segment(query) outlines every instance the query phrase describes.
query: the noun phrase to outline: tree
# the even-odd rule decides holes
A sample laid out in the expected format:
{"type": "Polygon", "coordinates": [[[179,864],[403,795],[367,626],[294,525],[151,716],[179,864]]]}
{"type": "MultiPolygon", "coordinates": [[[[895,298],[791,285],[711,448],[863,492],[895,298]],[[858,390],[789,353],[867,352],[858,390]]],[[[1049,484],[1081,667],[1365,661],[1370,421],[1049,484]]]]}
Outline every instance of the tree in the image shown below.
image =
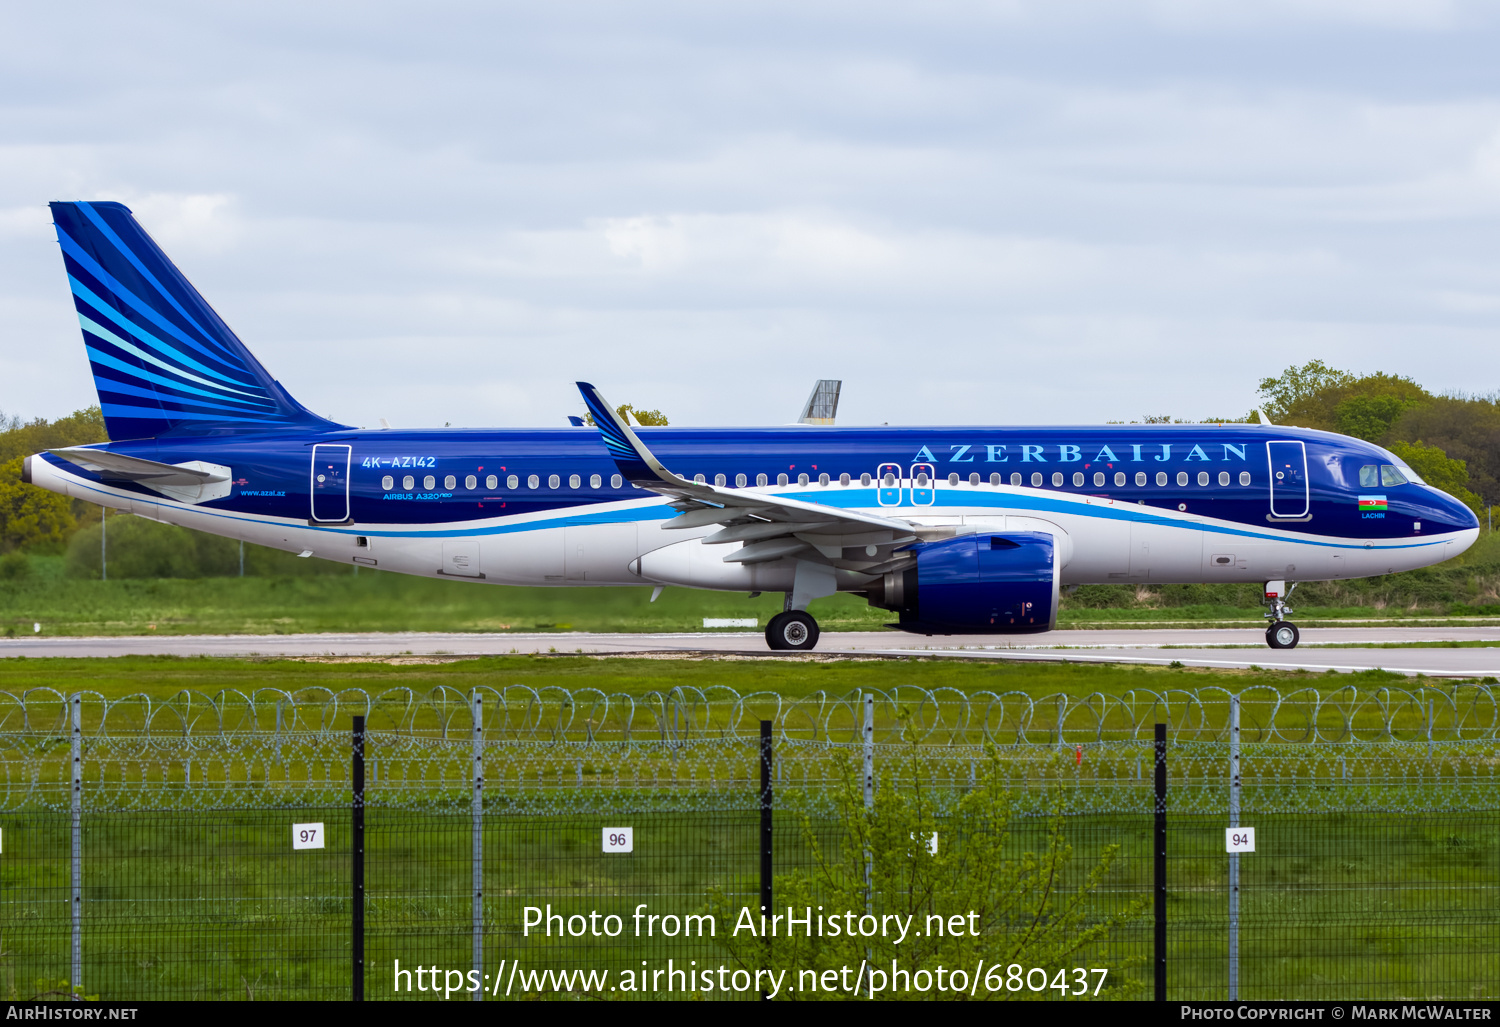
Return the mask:
{"type": "Polygon", "coordinates": [[[1371,441],[1380,441],[1403,412],[1431,400],[1431,395],[1411,379],[1381,372],[1360,376],[1335,368],[1315,359],[1300,367],[1288,367],[1280,377],[1262,379],[1257,390],[1273,423],[1334,431],[1371,441]]]}
{"type": "Polygon", "coordinates": [[[50,422],[43,418],[36,418],[28,422],[0,414],[0,462],[54,448],[97,443],[109,441],[100,408],[92,405],[50,422]]]}
{"type": "MultiPolygon", "coordinates": [[[[643,426],[668,426],[668,417],[659,410],[651,409],[638,409],[627,403],[617,407],[616,412],[625,418],[628,412],[634,415],[636,421],[643,426]]],[[[594,425],[595,423],[591,413],[585,413],[584,418],[585,424],[594,425]]]]}
{"type": "Polygon", "coordinates": [[[77,524],[67,497],[21,482],[23,457],[15,457],[0,465],[0,553],[22,549],[36,551],[60,551],[77,524]]]}
{"type": "MultiPolygon", "coordinates": [[[[969,975],[982,960],[988,980],[977,982],[973,997],[996,998],[1038,997],[1028,987],[1018,991],[1008,986],[1002,966],[1047,967],[1049,980],[1062,967],[1068,990],[1076,989],[1071,967],[1089,964],[1085,954],[1118,926],[1143,914],[1145,899],[1111,912],[1100,908],[1093,896],[1109,874],[1119,846],[1107,845],[1092,868],[1078,878],[1068,871],[1073,857],[1061,816],[1053,816],[1037,834],[1042,851],[1015,854],[1010,845],[1016,809],[997,772],[999,760],[992,751],[973,788],[960,798],[951,816],[941,819],[915,745],[901,774],[888,774],[869,811],[865,808],[859,776],[845,753],[835,755],[837,825],[831,839],[807,817],[801,821],[802,841],[811,853],[810,869],[775,878],[774,911],[820,909],[827,914],[894,914],[910,925],[908,935],[805,937],[803,932],[769,938],[742,929],[747,917],[759,924],[758,913],[745,912],[720,889],[710,895],[718,942],[741,967],[787,973],[781,997],[796,999],[848,999],[848,993],[801,987],[802,972],[852,971],[863,963],[885,976],[886,988],[875,997],[894,999],[913,997],[891,987],[893,963],[912,973],[962,970],[969,975]],[[932,928],[940,916],[946,925],[942,932],[932,928]]],[[[1109,997],[1127,997],[1143,987],[1116,965],[1106,979],[1109,997]]],[[[933,994],[941,998],[971,998],[966,989],[933,994]]]]}

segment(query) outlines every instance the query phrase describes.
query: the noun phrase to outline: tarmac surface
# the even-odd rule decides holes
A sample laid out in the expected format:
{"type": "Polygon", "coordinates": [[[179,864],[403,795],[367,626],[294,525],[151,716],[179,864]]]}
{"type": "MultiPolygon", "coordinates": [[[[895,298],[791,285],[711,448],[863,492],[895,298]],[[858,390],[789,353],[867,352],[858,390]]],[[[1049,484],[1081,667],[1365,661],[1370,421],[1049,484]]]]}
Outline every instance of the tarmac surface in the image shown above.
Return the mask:
{"type": "Polygon", "coordinates": [[[920,636],[891,631],[823,633],[814,654],[770,653],[760,632],[626,633],[376,633],[269,635],[77,637],[39,635],[0,640],[0,657],[69,658],[142,655],[321,658],[395,657],[399,656],[464,657],[517,653],[681,656],[727,656],[777,659],[937,657],[988,660],[1184,665],[1201,667],[1352,672],[1378,668],[1406,675],[1459,678],[1500,677],[1500,626],[1450,627],[1375,627],[1304,628],[1299,649],[1278,651],[1266,647],[1262,628],[1061,630],[1032,636],[920,636]]]}

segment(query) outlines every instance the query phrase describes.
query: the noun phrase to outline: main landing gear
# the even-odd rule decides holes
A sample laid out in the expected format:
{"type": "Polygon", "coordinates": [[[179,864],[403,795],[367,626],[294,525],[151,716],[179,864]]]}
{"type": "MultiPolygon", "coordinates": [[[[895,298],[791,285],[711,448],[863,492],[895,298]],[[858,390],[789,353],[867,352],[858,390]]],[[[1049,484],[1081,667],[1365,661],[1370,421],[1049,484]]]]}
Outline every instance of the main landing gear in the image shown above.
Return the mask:
{"type": "Polygon", "coordinates": [[[765,633],[766,640],[770,649],[781,651],[811,651],[816,646],[820,633],[816,620],[809,614],[804,611],[787,611],[774,616],[768,624],[765,633]]]}
{"type": "Polygon", "coordinates": [[[1300,632],[1296,625],[1284,618],[1294,610],[1286,604],[1286,600],[1297,585],[1293,583],[1289,589],[1283,581],[1266,582],[1263,602],[1270,608],[1265,616],[1272,621],[1267,627],[1265,636],[1268,646],[1273,649],[1288,650],[1296,647],[1300,639],[1300,632]]]}

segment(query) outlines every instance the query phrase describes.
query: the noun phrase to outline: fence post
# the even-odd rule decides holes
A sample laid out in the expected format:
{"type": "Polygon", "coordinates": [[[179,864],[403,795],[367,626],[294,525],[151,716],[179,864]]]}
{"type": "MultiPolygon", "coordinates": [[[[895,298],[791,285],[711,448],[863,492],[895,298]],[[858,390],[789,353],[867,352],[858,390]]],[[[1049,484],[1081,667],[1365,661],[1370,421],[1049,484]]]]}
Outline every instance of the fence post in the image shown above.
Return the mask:
{"type": "MultiPolygon", "coordinates": [[[[773,833],[772,807],[773,803],[772,776],[773,743],[772,721],[762,719],[760,726],[760,893],[761,908],[764,914],[771,915],[773,862],[772,855],[773,833]]],[[[762,1001],[769,1001],[769,996],[762,991],[762,1001]]]]}
{"type": "Polygon", "coordinates": [[[1155,743],[1154,808],[1155,812],[1154,879],[1155,888],[1154,905],[1154,995],[1157,1002],[1166,1002],[1167,964],[1167,824],[1166,815],[1167,783],[1166,762],[1167,724],[1157,723],[1155,727],[1155,743]]]}
{"type": "MultiPolygon", "coordinates": [[[[1239,969],[1239,923],[1240,899],[1239,854],[1233,851],[1229,856],[1228,963],[1228,1001],[1238,1001],[1239,969]]],[[[1230,757],[1229,824],[1230,829],[1239,828],[1241,800],[1240,734],[1240,698],[1236,696],[1230,698],[1230,757]]]]}
{"type": "MultiPolygon", "coordinates": [[[[864,693],[863,751],[863,768],[864,784],[863,795],[864,807],[867,813],[873,809],[874,790],[873,783],[874,693],[864,693]]],[[[873,871],[871,850],[867,847],[865,851],[864,878],[864,895],[867,915],[873,912],[872,878],[873,871]]],[[[869,982],[869,996],[873,1000],[873,983],[869,982]]],[[[867,946],[866,957],[868,962],[871,952],[867,946]]]]}
{"type": "MultiPolygon", "coordinates": [[[[471,803],[472,837],[471,869],[472,883],[472,963],[476,981],[484,980],[483,925],[483,738],[482,700],[476,688],[471,694],[471,703],[473,726],[473,791],[471,803]]],[[[483,989],[475,989],[472,993],[472,1001],[483,1001],[483,989]]]]}
{"type": "Polygon", "coordinates": [[[364,879],[365,733],[365,717],[357,715],[353,717],[352,738],[352,886],[352,1000],[361,1002],[364,997],[364,903],[365,883],[364,879]]]}
{"type": "Polygon", "coordinates": [[[72,772],[70,805],[71,815],[71,957],[70,976],[71,1000],[80,1001],[82,980],[82,891],[83,885],[81,801],[82,789],[81,740],[81,697],[75,693],[71,698],[71,750],[72,772]]]}

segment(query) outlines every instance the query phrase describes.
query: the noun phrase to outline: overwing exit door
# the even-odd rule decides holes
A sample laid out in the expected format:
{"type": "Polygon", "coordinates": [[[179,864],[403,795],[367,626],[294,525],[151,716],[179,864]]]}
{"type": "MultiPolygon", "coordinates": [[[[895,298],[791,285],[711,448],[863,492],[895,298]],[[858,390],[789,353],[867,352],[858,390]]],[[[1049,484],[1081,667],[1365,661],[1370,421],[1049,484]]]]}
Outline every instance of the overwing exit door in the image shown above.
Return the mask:
{"type": "Polygon", "coordinates": [[[311,520],[323,522],[344,522],[350,519],[349,492],[349,471],[351,459],[351,445],[323,445],[313,446],[311,462],[311,520]]]}
{"type": "Polygon", "coordinates": [[[1273,441],[1267,443],[1270,478],[1270,513],[1273,518],[1300,518],[1308,515],[1310,507],[1310,488],[1307,471],[1305,443],[1298,441],[1273,441]]]}

